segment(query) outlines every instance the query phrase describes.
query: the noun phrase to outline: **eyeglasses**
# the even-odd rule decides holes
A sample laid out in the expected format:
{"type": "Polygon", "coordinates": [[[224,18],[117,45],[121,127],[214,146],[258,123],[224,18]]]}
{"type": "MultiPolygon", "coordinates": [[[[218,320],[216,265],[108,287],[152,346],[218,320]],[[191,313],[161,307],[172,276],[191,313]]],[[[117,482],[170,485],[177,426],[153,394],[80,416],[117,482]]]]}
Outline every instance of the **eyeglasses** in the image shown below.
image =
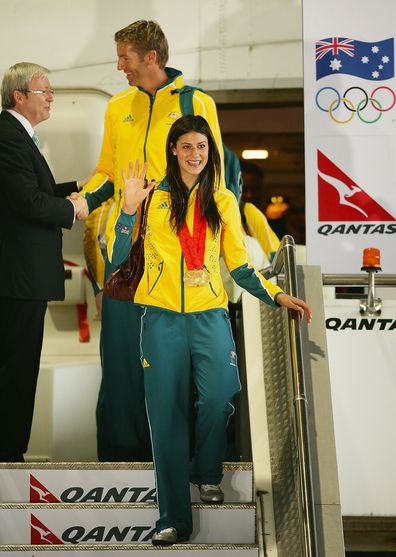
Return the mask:
{"type": "Polygon", "coordinates": [[[30,90],[27,89],[22,91],[22,92],[27,93],[40,94],[47,95],[49,94],[54,95],[54,93],[55,93],[53,89],[46,89],[30,90]]]}

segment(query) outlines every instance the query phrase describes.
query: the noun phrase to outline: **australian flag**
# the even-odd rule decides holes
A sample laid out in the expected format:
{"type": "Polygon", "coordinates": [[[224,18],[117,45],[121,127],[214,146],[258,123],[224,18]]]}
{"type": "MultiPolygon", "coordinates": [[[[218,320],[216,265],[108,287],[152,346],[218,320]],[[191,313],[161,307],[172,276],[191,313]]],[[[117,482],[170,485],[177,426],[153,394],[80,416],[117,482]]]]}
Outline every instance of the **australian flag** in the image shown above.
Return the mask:
{"type": "Polygon", "coordinates": [[[380,81],[389,79],[394,77],[394,39],[391,38],[375,42],[365,42],[347,38],[331,37],[316,42],[316,78],[317,80],[328,75],[333,75],[342,73],[351,75],[373,81],[380,81]]]}

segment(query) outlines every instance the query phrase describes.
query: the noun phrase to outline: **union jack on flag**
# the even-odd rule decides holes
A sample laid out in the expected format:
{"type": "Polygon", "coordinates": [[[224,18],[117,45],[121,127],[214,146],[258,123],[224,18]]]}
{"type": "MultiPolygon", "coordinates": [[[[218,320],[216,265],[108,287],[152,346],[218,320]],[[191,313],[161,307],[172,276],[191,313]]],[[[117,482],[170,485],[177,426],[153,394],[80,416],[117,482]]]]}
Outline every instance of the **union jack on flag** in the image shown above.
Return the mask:
{"type": "Polygon", "coordinates": [[[354,54],[354,43],[353,39],[345,39],[339,38],[333,37],[335,38],[321,40],[316,43],[316,60],[322,59],[327,53],[331,52],[331,54],[336,55],[342,52],[352,57],[354,54]]]}

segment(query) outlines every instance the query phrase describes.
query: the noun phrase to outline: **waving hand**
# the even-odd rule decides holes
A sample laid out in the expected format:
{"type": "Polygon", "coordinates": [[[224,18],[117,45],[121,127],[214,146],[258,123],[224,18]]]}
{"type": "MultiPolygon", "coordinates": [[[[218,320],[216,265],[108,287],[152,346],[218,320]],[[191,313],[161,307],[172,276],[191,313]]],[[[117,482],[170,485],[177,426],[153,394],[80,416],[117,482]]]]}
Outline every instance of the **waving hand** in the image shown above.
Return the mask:
{"type": "Polygon", "coordinates": [[[140,167],[140,163],[137,159],[134,165],[133,161],[129,163],[129,167],[126,172],[123,168],[122,171],[122,176],[124,184],[124,203],[122,208],[123,212],[131,215],[135,213],[138,207],[149,194],[151,190],[155,187],[156,183],[154,180],[146,186],[145,176],[146,176],[148,166],[146,162],[143,165],[141,170],[140,167]]]}

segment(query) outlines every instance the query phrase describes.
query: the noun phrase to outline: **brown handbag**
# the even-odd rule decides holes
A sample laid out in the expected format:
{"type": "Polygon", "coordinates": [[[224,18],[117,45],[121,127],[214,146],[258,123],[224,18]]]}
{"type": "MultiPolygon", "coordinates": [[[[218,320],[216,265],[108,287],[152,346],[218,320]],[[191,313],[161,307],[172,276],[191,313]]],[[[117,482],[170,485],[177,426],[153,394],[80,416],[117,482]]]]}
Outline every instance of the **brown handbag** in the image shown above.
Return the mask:
{"type": "Polygon", "coordinates": [[[146,199],[143,201],[142,206],[139,230],[138,235],[135,241],[132,245],[128,258],[124,263],[114,269],[106,281],[104,288],[104,293],[109,297],[116,300],[129,301],[133,301],[139,283],[143,275],[144,269],[144,241],[147,223],[147,219],[149,207],[154,190],[152,190],[146,199]]]}

